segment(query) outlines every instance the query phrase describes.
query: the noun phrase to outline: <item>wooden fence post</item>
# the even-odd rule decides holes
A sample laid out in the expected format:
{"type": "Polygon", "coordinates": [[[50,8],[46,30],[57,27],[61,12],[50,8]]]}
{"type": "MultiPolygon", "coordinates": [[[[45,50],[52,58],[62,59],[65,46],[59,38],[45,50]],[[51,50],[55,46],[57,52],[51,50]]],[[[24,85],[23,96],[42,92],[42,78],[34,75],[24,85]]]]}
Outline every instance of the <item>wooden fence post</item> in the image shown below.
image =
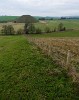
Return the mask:
{"type": "Polygon", "coordinates": [[[51,47],[49,43],[48,52],[49,57],[51,54],[51,47]]]}
{"type": "Polygon", "coordinates": [[[69,68],[71,59],[71,54],[70,50],[68,50],[67,55],[66,65],[67,69],[69,68]]]}

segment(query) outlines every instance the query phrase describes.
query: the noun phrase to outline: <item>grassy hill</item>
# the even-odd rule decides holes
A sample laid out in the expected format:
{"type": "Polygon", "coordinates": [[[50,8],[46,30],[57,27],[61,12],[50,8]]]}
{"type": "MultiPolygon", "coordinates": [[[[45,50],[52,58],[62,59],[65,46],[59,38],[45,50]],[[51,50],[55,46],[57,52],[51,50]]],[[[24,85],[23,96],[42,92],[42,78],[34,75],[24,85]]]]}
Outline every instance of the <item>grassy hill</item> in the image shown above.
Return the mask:
{"type": "Polygon", "coordinates": [[[0,16],[0,22],[5,21],[12,21],[19,17],[20,16],[0,16]]]}
{"type": "Polygon", "coordinates": [[[27,38],[23,36],[0,36],[0,99],[3,100],[40,100],[77,100],[79,99],[78,90],[76,87],[76,83],[74,86],[72,82],[72,81],[67,75],[65,71],[60,67],[55,65],[53,61],[48,57],[44,55],[33,45],[28,43],[27,38]]]}
{"type": "Polygon", "coordinates": [[[30,15],[24,15],[20,17],[15,20],[17,23],[28,23],[26,22],[34,23],[38,22],[36,18],[35,18],[30,15]]]}

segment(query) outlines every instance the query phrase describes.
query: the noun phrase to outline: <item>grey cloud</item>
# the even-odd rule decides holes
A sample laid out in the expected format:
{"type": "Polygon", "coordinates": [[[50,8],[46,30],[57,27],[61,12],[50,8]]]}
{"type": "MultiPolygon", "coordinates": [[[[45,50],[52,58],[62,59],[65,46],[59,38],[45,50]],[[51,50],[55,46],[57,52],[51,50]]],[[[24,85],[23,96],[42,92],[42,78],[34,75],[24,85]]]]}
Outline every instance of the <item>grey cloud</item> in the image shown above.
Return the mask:
{"type": "Polygon", "coordinates": [[[0,0],[0,15],[20,15],[27,14],[36,15],[37,17],[37,15],[41,16],[39,15],[46,16],[62,16],[66,15],[64,16],[69,15],[69,16],[72,15],[78,15],[79,11],[79,0],[0,0]]]}

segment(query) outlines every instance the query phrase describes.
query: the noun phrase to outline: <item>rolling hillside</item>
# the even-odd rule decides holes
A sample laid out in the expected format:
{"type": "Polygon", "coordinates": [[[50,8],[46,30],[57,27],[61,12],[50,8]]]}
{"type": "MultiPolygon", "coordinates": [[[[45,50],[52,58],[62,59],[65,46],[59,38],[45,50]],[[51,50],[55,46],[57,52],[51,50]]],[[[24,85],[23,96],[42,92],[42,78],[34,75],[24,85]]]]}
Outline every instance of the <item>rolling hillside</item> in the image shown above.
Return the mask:
{"type": "Polygon", "coordinates": [[[5,21],[12,21],[19,17],[20,16],[0,16],[0,22],[5,21]]]}

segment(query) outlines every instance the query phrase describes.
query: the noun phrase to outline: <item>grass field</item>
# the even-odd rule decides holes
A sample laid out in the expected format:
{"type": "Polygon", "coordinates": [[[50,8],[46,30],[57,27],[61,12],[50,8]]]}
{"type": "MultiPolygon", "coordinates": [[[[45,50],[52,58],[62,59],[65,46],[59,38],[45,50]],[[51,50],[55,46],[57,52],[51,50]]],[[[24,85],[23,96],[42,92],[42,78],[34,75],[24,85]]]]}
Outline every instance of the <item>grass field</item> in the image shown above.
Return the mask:
{"type": "Polygon", "coordinates": [[[33,44],[28,43],[27,38],[23,36],[0,36],[0,99],[3,100],[79,100],[79,85],[75,83],[76,84],[73,84],[71,78],[68,77],[66,72],[61,67],[54,64],[50,58],[42,54],[40,50],[36,48],[33,44]]]}
{"type": "Polygon", "coordinates": [[[19,17],[20,16],[0,16],[0,21],[12,21],[19,17]]]}
{"type": "Polygon", "coordinates": [[[50,38],[55,37],[66,37],[64,38],[68,37],[73,38],[71,37],[75,38],[73,37],[79,37],[79,31],[77,30],[72,30],[74,31],[70,31],[60,32],[56,32],[43,34],[31,34],[32,37],[36,37],[41,38],[46,37],[44,38],[52,37],[50,38]]]}
{"type": "Polygon", "coordinates": [[[72,29],[79,30],[79,20],[54,20],[52,21],[45,21],[45,23],[43,22],[38,23],[34,24],[37,26],[35,27],[39,27],[43,30],[46,28],[44,27],[49,27],[51,30],[55,28],[57,29],[57,28],[59,24],[59,23],[63,23],[64,26],[68,29],[72,29]]]}

